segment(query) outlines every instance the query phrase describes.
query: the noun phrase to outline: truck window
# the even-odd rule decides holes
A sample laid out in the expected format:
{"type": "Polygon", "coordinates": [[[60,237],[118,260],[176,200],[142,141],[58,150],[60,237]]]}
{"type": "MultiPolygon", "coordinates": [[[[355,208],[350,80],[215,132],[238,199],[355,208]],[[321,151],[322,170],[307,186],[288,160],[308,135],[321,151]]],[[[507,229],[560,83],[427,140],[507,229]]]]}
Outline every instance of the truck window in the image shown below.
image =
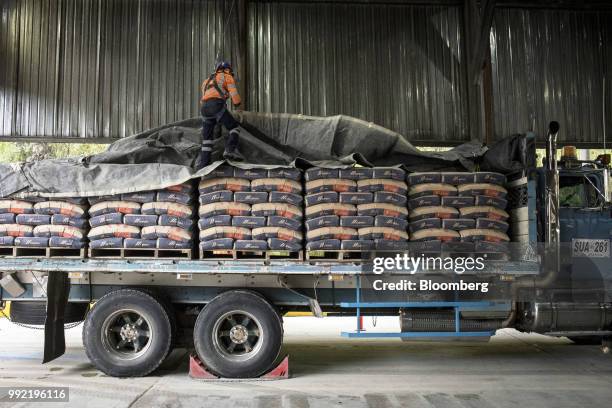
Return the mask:
{"type": "Polygon", "coordinates": [[[599,197],[597,192],[585,176],[567,176],[560,178],[560,191],[559,202],[561,207],[571,207],[588,208],[597,207],[599,204],[599,197]]]}

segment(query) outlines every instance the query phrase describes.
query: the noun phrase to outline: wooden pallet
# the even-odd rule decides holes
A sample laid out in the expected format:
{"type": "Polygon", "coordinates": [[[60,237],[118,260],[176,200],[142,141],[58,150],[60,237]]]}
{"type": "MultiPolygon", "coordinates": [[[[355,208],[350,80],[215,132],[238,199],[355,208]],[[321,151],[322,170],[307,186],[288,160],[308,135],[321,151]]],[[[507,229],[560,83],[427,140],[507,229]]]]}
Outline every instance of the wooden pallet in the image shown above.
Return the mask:
{"type": "Polygon", "coordinates": [[[54,247],[42,247],[38,248],[34,247],[21,247],[12,246],[8,247],[0,247],[0,257],[9,257],[13,258],[20,257],[47,258],[85,258],[86,254],[85,248],[78,249],[54,247]]]}
{"type": "Polygon", "coordinates": [[[305,250],[306,257],[306,261],[311,262],[361,262],[368,259],[372,251],[348,250],[336,250],[314,251],[305,250]]]}
{"type": "Polygon", "coordinates": [[[192,259],[193,253],[192,249],[169,249],[147,248],[89,248],[88,253],[88,257],[98,259],[102,258],[111,259],[192,259]]]}
{"type": "Polygon", "coordinates": [[[288,260],[303,261],[303,251],[281,251],[267,250],[263,251],[251,250],[204,250],[200,249],[199,254],[199,259],[206,260],[215,260],[219,261],[228,260],[261,260],[265,262],[268,262],[276,260],[288,260]]]}

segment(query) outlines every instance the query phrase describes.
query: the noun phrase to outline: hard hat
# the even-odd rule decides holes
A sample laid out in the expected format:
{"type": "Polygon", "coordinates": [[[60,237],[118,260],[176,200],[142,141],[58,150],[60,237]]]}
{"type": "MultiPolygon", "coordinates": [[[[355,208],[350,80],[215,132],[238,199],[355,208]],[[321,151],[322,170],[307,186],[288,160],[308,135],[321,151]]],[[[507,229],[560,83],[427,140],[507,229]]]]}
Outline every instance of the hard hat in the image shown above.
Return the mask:
{"type": "Polygon", "coordinates": [[[227,61],[221,61],[216,64],[215,70],[223,70],[227,69],[231,70],[232,68],[231,63],[227,61]]]}

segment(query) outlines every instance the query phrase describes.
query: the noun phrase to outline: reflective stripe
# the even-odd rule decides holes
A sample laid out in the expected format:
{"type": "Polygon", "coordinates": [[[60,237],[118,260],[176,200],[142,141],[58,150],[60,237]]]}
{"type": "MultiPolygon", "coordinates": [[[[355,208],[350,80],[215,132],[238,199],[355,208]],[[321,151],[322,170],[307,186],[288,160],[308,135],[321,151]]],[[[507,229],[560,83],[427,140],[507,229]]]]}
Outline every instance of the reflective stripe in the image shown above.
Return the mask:
{"type": "Polygon", "coordinates": [[[203,147],[202,146],[201,151],[212,151],[212,148],[210,147],[203,147]]]}
{"type": "Polygon", "coordinates": [[[202,145],[214,145],[214,141],[212,140],[203,140],[202,143],[202,145]]]}
{"type": "Polygon", "coordinates": [[[238,133],[239,135],[240,131],[240,128],[238,127],[233,129],[228,133],[238,133]]]}

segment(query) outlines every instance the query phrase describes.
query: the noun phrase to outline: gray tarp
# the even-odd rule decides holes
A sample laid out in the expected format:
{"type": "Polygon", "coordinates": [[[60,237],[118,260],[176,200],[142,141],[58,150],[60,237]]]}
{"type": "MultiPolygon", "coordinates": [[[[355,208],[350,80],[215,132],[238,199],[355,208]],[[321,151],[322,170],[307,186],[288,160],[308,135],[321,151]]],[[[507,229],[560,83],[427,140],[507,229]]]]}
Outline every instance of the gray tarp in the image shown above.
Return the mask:
{"type": "MultiPolygon", "coordinates": [[[[268,114],[248,112],[235,112],[243,128],[240,141],[240,151],[245,157],[245,162],[235,164],[241,167],[264,167],[295,166],[304,168],[314,164],[330,167],[342,167],[356,163],[364,165],[391,166],[400,165],[409,171],[458,170],[474,170],[474,163],[482,159],[487,149],[479,143],[467,143],[446,152],[422,152],[415,148],[400,134],[370,123],[346,116],[316,117],[288,114],[268,114]]],[[[49,197],[94,196],[157,189],[180,183],[206,174],[221,163],[225,135],[216,140],[212,157],[218,161],[197,173],[191,168],[199,151],[201,120],[196,118],[171,124],[123,139],[112,144],[105,152],[92,156],[63,159],[53,159],[17,164],[0,164],[0,197],[18,193],[31,193],[49,197]]]]}

